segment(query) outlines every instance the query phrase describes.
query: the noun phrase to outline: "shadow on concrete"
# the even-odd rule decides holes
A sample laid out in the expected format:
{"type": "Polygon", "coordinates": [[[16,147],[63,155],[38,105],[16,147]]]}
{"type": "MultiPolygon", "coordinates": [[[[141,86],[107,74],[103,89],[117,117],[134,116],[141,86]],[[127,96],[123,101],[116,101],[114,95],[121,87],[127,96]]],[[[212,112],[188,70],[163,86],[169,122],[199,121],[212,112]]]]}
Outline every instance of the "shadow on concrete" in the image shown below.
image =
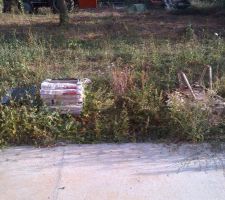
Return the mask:
{"type": "Polygon", "coordinates": [[[71,145],[63,147],[45,148],[40,149],[29,147],[17,147],[4,150],[0,153],[1,155],[0,164],[1,168],[11,165],[11,169],[16,169],[21,175],[31,172],[35,173],[45,169],[58,167],[67,168],[84,168],[93,167],[97,170],[125,170],[129,171],[130,175],[158,175],[162,174],[167,175],[176,173],[191,172],[208,172],[212,170],[221,170],[225,171],[225,157],[223,153],[215,153],[211,152],[208,145],[184,145],[180,146],[174,145],[152,144],[123,144],[119,145],[115,144],[100,144],[96,145],[71,145]]]}

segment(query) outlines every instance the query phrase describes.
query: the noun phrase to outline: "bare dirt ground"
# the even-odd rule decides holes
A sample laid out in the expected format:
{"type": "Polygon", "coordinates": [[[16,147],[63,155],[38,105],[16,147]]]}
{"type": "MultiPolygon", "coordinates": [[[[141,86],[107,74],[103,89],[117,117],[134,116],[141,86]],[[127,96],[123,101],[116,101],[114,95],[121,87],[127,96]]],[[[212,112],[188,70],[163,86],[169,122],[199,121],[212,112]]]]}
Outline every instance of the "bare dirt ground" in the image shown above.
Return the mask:
{"type": "Polygon", "coordinates": [[[69,27],[58,32],[57,29],[59,30],[58,23],[58,16],[50,14],[44,15],[22,15],[0,14],[0,29],[1,33],[8,33],[12,32],[23,33],[33,32],[39,34],[47,34],[54,35],[60,33],[69,38],[74,37],[83,39],[87,38],[90,39],[101,38],[107,36],[113,36],[117,35],[119,36],[136,34],[134,35],[144,38],[154,36],[158,38],[177,39],[182,38],[190,27],[195,30],[195,33],[199,35],[204,34],[211,34],[218,33],[222,36],[224,36],[225,30],[225,23],[224,16],[211,12],[202,14],[200,13],[173,14],[161,9],[152,10],[145,14],[127,14],[129,13],[113,10],[106,9],[102,10],[80,11],[70,15],[70,23],[69,27]]]}

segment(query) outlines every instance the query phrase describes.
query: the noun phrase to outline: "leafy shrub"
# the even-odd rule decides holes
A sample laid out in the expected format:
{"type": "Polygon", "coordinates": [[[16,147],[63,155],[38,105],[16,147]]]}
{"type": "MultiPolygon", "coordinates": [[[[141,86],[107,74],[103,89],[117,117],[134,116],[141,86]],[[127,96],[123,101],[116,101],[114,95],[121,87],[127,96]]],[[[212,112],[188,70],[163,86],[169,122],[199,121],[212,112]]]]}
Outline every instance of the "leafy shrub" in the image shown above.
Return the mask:
{"type": "Polygon", "coordinates": [[[50,112],[46,109],[40,110],[37,108],[26,106],[21,106],[14,105],[10,106],[0,106],[0,140],[2,144],[18,144],[16,145],[26,144],[45,145],[53,143],[61,139],[76,139],[77,142],[82,142],[80,138],[76,134],[78,133],[79,123],[74,121],[72,117],[66,116],[62,117],[56,112],[50,112]]]}
{"type": "Polygon", "coordinates": [[[204,135],[209,131],[211,127],[211,123],[209,121],[209,111],[205,109],[205,107],[200,103],[196,102],[194,103],[177,101],[176,99],[173,99],[169,109],[170,111],[170,128],[171,134],[177,138],[177,139],[193,141],[196,142],[205,140],[204,139],[204,135]]]}
{"type": "MultiPolygon", "coordinates": [[[[135,31],[131,30],[114,35],[107,34],[103,39],[94,40],[85,38],[80,39],[74,38],[67,39],[60,35],[49,38],[45,35],[19,34],[0,36],[0,91],[2,95],[7,88],[35,84],[38,88],[41,81],[47,78],[82,77],[90,77],[94,83],[86,91],[86,96],[83,113],[80,117],[62,116],[55,112],[51,112],[41,107],[32,107],[27,104],[6,106],[0,106],[0,144],[46,144],[53,143],[59,140],[66,140],[76,143],[117,142],[130,142],[149,141],[149,139],[160,139],[172,136],[183,140],[200,141],[204,139],[206,133],[213,129],[208,122],[208,112],[201,110],[201,105],[193,107],[176,104],[168,110],[164,100],[164,92],[171,92],[177,85],[177,73],[180,69],[185,71],[192,82],[201,71],[203,65],[210,64],[216,74],[213,79],[218,79],[216,85],[220,95],[224,95],[224,56],[225,50],[224,39],[214,34],[211,38],[207,35],[200,39],[197,31],[193,25],[187,27],[181,40],[157,40],[151,36],[142,38],[136,35],[135,31]],[[132,32],[132,36],[127,34],[132,32]]],[[[112,24],[113,16],[107,19],[112,24]]],[[[220,131],[224,130],[224,126],[220,126],[220,131]]],[[[101,18],[103,23],[106,18],[101,18]]]]}
{"type": "Polygon", "coordinates": [[[98,88],[96,91],[96,86],[92,86],[86,95],[86,100],[84,114],[87,122],[85,127],[86,131],[89,135],[89,138],[94,138],[95,141],[108,141],[117,142],[140,141],[144,141],[149,138],[154,137],[152,132],[162,125],[163,118],[163,111],[162,106],[164,108],[162,92],[160,92],[148,82],[148,78],[144,71],[141,75],[130,68],[127,67],[123,69],[118,68],[112,69],[112,75],[110,81],[110,85],[105,85],[105,89],[98,88]]]}

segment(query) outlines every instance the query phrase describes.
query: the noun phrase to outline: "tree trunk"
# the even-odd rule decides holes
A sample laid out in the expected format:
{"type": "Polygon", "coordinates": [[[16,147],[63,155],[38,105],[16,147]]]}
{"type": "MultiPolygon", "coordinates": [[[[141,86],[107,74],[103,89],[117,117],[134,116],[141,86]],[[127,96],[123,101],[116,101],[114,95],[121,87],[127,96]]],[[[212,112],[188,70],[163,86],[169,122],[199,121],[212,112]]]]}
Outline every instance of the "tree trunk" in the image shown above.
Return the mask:
{"type": "Polygon", "coordinates": [[[3,0],[3,7],[2,11],[3,13],[10,12],[11,12],[12,4],[12,0],[3,0]]]}
{"type": "Polygon", "coordinates": [[[66,5],[65,0],[57,0],[57,2],[59,6],[60,21],[60,25],[67,25],[69,21],[69,18],[67,9],[66,5]]]}

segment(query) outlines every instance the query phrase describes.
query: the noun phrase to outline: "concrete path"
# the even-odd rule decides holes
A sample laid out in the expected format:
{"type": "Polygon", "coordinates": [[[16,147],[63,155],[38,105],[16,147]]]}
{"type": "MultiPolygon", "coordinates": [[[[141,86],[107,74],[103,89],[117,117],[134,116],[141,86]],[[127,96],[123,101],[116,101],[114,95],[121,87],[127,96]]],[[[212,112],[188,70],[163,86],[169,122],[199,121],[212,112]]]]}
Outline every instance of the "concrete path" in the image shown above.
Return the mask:
{"type": "Polygon", "coordinates": [[[181,145],[183,146],[156,144],[124,144],[120,145],[112,144],[100,144],[96,145],[70,145],[62,147],[48,148],[18,147],[5,149],[0,152],[0,200],[104,200],[225,200],[225,164],[225,154],[221,153],[214,153],[210,151],[207,145],[181,145]]]}

